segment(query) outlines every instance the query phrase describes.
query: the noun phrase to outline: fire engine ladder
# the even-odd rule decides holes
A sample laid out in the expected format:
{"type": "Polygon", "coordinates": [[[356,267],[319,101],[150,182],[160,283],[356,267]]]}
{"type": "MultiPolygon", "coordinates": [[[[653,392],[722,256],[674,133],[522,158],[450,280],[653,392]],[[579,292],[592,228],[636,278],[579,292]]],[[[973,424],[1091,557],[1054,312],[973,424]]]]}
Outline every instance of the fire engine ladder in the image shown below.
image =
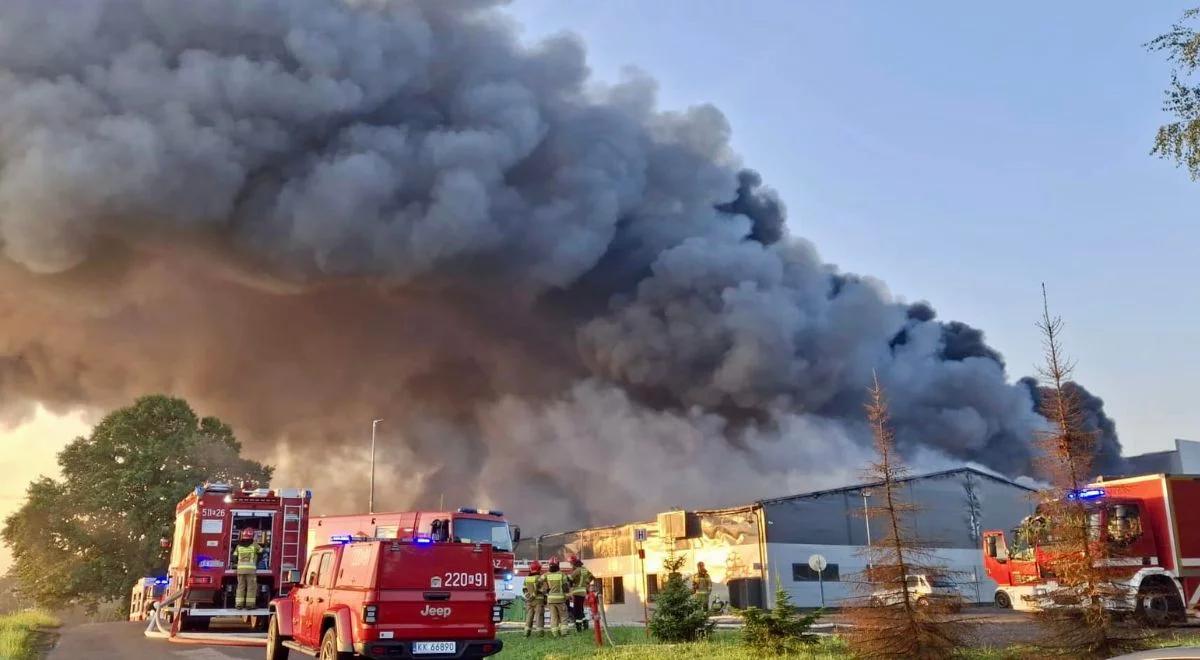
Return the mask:
{"type": "Polygon", "coordinates": [[[285,505],[283,509],[283,517],[281,547],[281,570],[299,570],[300,551],[301,506],[297,505],[285,505]]]}

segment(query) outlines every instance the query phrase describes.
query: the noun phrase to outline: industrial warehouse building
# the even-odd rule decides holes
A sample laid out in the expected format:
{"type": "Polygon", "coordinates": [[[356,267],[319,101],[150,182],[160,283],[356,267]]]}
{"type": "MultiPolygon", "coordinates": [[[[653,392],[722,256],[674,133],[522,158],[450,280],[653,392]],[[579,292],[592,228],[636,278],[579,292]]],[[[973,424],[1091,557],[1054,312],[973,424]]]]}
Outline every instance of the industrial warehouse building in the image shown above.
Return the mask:
{"type": "MultiPolygon", "coordinates": [[[[743,506],[717,510],[667,512],[652,520],[524,538],[517,546],[518,559],[543,559],[578,555],[603,584],[606,609],[611,622],[641,621],[646,600],[652,603],[658,588],[663,559],[671,548],[686,560],[683,572],[690,576],[699,560],[704,562],[714,581],[713,596],[738,607],[772,604],[775,583],[781,583],[799,606],[837,606],[841,600],[855,595],[850,580],[864,569],[865,560],[858,555],[870,535],[876,539],[884,537],[884,522],[876,517],[868,531],[863,515],[864,501],[877,507],[878,484],[865,484],[759,501],[743,506]],[[829,564],[819,577],[809,566],[808,558],[815,553],[824,556],[829,564]],[[638,558],[638,545],[645,551],[644,563],[638,558]]],[[[957,575],[960,590],[969,601],[991,602],[995,588],[982,568],[980,537],[985,529],[1011,529],[1034,508],[1030,488],[970,467],[909,477],[901,482],[907,501],[920,507],[911,519],[920,538],[929,543],[934,556],[957,575]]]]}

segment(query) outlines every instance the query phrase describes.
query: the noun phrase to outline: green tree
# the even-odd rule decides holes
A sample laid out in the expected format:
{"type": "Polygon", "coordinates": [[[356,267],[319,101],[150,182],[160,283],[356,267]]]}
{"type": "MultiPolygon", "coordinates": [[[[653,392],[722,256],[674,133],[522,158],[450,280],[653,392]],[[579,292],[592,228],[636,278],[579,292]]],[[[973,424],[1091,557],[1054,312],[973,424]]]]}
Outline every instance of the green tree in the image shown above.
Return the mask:
{"type": "Polygon", "coordinates": [[[1184,13],[1179,23],[1173,25],[1169,31],[1146,44],[1151,50],[1161,52],[1173,66],[1170,84],[1166,90],[1163,109],[1176,119],[1165,124],[1158,129],[1152,153],[1186,167],[1193,179],[1200,179],[1200,85],[1196,85],[1195,78],[1200,62],[1200,35],[1191,24],[1200,16],[1200,9],[1191,9],[1184,13]]]}
{"type": "Polygon", "coordinates": [[[77,604],[93,610],[102,602],[126,599],[135,578],[164,571],[166,556],[158,540],[171,531],[176,503],[198,484],[208,481],[269,483],[273,468],[240,457],[241,446],[230,427],[214,417],[199,418],[185,400],[158,395],[140,398],[131,406],[111,412],[87,436],[75,439],[57,455],[62,479],[39,478],[28,486],[26,504],[6,519],[1,537],[12,549],[14,564],[10,571],[23,595],[43,606],[56,607],[77,604]]]}
{"type": "Polygon", "coordinates": [[[743,611],[744,626],[742,635],[744,643],[765,657],[773,657],[801,652],[804,646],[814,643],[819,639],[809,631],[822,614],[822,610],[815,610],[807,614],[801,613],[798,607],[792,603],[789,592],[780,584],[776,584],[775,607],[770,610],[751,607],[743,611]]]}
{"type": "Polygon", "coordinates": [[[705,605],[693,596],[688,585],[679,571],[685,560],[672,553],[664,559],[663,564],[667,574],[666,583],[658,593],[649,623],[649,630],[653,637],[664,642],[684,642],[697,640],[711,632],[716,624],[709,617],[705,605]]]}

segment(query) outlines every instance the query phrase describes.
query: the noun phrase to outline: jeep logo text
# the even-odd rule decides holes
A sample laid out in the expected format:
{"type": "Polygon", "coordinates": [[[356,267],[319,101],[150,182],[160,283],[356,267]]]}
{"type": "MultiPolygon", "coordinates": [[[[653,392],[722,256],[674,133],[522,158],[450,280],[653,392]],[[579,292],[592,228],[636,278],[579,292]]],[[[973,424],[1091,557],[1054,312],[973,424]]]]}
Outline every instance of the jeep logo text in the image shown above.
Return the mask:
{"type": "Polygon", "coordinates": [[[445,618],[449,617],[452,611],[450,607],[432,607],[427,605],[419,612],[423,616],[441,618],[445,618]]]}

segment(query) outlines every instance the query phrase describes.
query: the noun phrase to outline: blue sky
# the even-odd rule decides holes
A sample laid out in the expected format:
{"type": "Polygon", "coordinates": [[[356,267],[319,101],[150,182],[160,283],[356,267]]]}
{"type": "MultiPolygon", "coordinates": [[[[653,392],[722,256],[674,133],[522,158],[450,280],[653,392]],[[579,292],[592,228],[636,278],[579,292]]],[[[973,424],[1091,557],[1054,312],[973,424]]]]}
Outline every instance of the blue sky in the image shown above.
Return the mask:
{"type": "Polygon", "coordinates": [[[1179,19],[1187,3],[1068,2],[1052,3],[843,3],[689,0],[516,0],[510,9],[530,40],[567,29],[584,37],[595,76],[614,81],[627,64],[643,69],[659,80],[661,105],[675,108],[709,101],[723,109],[733,126],[735,147],[787,201],[792,232],[815,241],[825,258],[845,269],[882,278],[898,297],[930,300],[943,318],[963,320],[986,331],[990,343],[1005,355],[1013,378],[1031,373],[1041,354],[1034,324],[1040,310],[1039,283],[1046,281],[1054,310],[1067,321],[1067,349],[1078,361],[1077,378],[1105,401],[1128,453],[1168,448],[1175,437],[1200,438],[1200,407],[1189,385],[1200,368],[1200,262],[1200,228],[1193,219],[1200,183],[1149,153],[1170,69],[1161,57],[1141,46],[1179,19]]]}

